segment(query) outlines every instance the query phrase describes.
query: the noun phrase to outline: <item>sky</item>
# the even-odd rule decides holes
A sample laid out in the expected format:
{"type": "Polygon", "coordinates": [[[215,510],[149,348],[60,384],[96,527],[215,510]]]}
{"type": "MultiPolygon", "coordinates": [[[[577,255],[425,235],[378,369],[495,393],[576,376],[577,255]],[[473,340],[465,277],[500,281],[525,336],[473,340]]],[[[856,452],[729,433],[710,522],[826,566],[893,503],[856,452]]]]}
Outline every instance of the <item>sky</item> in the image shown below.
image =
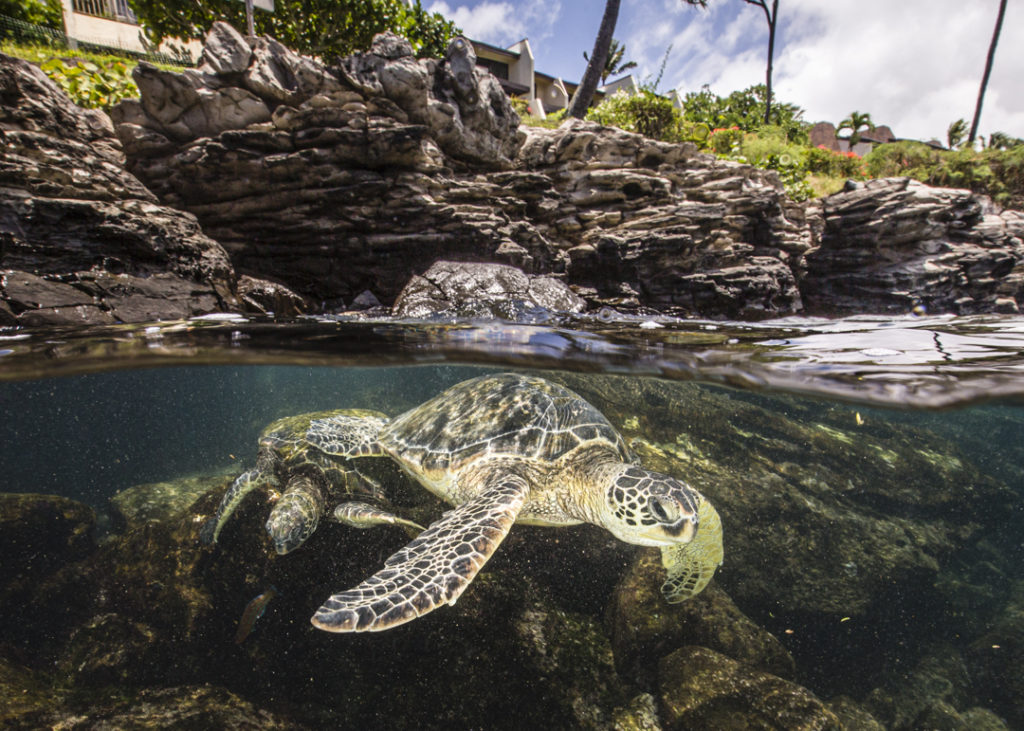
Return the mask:
{"type": "MultiPolygon", "coordinates": [[[[1000,0],[780,0],[773,75],[775,99],[803,107],[805,120],[838,122],[854,111],[869,113],[876,124],[889,124],[897,137],[945,140],[947,126],[958,117],[971,121],[1000,0]]],[[[763,9],[742,0],[709,0],[707,10],[687,6],[680,0],[622,0],[614,38],[626,45],[626,59],[640,64],[632,72],[639,80],[654,80],[667,50],[671,47],[658,91],[695,91],[705,84],[722,96],[764,81],[768,31],[763,9]]],[[[591,51],[604,7],[602,0],[423,0],[424,6],[455,21],[469,37],[503,47],[528,37],[535,57],[536,70],[572,81],[580,80],[586,64],[581,53],[591,51]]],[[[997,131],[1024,138],[1024,2],[1009,2],[985,99],[979,134],[997,131]]]]}

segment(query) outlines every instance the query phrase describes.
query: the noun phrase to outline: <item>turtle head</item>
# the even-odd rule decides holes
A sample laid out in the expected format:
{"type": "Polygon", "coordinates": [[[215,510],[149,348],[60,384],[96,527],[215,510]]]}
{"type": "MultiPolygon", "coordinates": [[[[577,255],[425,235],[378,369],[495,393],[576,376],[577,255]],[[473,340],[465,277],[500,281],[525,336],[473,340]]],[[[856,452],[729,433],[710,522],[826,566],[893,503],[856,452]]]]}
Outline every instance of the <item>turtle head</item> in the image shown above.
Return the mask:
{"type": "Polygon", "coordinates": [[[308,478],[301,476],[292,479],[283,495],[275,504],[266,523],[265,527],[273,542],[277,553],[283,555],[302,545],[315,530],[324,509],[324,500],[318,487],[308,478]]]}
{"type": "Polygon", "coordinates": [[[698,512],[701,496],[686,483],[662,474],[629,465],[614,475],[606,491],[606,517],[603,524],[618,538],[629,543],[650,546],[667,546],[691,542],[696,535],[699,523],[698,512]]]}

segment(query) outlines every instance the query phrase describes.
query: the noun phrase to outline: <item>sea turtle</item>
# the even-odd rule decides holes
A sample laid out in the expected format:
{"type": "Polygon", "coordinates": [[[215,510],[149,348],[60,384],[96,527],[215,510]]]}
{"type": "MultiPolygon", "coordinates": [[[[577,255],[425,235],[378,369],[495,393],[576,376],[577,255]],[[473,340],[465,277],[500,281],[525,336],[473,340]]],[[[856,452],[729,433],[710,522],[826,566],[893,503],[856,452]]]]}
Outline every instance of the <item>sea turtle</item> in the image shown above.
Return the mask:
{"type": "Polygon", "coordinates": [[[391,421],[340,414],[313,420],[304,438],[324,453],[345,458],[388,457],[431,492],[455,506],[385,562],[384,568],[354,588],[329,597],[311,619],[316,627],[331,632],[382,631],[414,619],[445,603],[454,604],[515,523],[556,526],[593,522],[628,543],[660,547],[668,576],[661,589],[669,602],[680,602],[703,590],[723,557],[721,524],[714,508],[701,494],[680,480],[641,468],[618,432],[593,406],[566,388],[537,377],[508,373],[464,381],[391,421]]]}
{"type": "MultiPolygon", "coordinates": [[[[316,436],[319,429],[339,418],[347,425],[349,438],[369,440],[387,423],[387,417],[376,411],[355,409],[307,413],[275,420],[260,434],[256,468],[240,474],[224,496],[216,512],[201,528],[200,537],[205,544],[215,543],[226,521],[248,493],[261,485],[284,487],[267,520],[266,527],[279,554],[285,554],[303,544],[315,530],[331,499],[359,491],[381,500],[380,487],[354,469],[350,461],[317,448],[319,437],[311,441],[309,435],[316,436]]],[[[353,502],[364,509],[352,511],[348,524],[359,524],[361,520],[367,525],[389,522],[403,524],[400,519],[386,520],[380,517],[391,515],[381,510],[371,514],[372,506],[353,502]]]]}

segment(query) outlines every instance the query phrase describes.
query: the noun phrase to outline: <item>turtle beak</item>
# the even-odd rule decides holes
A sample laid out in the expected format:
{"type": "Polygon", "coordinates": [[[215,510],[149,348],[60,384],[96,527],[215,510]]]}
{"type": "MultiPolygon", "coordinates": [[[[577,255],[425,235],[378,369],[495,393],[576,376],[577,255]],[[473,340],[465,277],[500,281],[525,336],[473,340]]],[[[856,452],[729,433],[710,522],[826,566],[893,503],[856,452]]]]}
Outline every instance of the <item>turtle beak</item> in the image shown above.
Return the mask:
{"type": "Polygon", "coordinates": [[[663,527],[666,533],[675,539],[680,543],[688,543],[695,538],[699,527],[699,520],[697,514],[692,514],[684,517],[672,525],[664,525],[663,527]]]}

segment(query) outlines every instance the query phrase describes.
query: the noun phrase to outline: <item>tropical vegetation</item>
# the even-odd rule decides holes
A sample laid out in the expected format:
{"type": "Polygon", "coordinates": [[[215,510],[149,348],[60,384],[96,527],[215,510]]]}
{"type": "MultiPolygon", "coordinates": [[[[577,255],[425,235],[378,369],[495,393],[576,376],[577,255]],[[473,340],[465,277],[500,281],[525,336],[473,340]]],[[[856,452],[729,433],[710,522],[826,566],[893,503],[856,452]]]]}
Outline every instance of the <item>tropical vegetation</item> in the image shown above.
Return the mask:
{"type": "MultiPolygon", "coordinates": [[[[408,38],[418,56],[442,57],[450,40],[462,31],[438,13],[427,12],[418,0],[410,6],[401,0],[276,0],[274,14],[256,11],[254,21],[256,34],[268,34],[298,52],[319,57],[328,62],[357,51],[368,49],[375,34],[389,30],[408,38]]],[[[202,39],[215,20],[224,20],[239,28],[245,28],[245,4],[235,0],[206,0],[200,3],[189,0],[130,0],[131,5],[154,45],[166,38],[202,39]]]]}
{"type": "MultiPolygon", "coordinates": [[[[616,76],[624,73],[624,72],[637,67],[637,63],[632,61],[624,62],[625,50],[625,45],[614,39],[610,43],[607,59],[604,67],[600,72],[600,79],[602,84],[606,83],[609,76],[616,76]]],[[[585,60],[589,61],[589,56],[585,50],[583,56],[585,60]]]]}
{"type": "MultiPolygon", "coordinates": [[[[991,134],[988,147],[979,151],[964,143],[967,122],[957,119],[947,131],[951,149],[943,149],[923,143],[904,141],[878,145],[863,157],[852,151],[841,152],[809,144],[809,123],[803,120],[803,111],[798,106],[776,100],[769,108],[766,86],[758,85],[724,96],[718,96],[705,87],[684,97],[681,111],[667,98],[646,89],[632,96],[618,91],[587,112],[588,119],[666,141],[695,143],[702,149],[724,158],[776,171],[790,195],[798,200],[837,192],[847,179],[862,180],[879,177],[906,176],[934,185],[966,188],[992,196],[999,204],[1024,208],[1024,141],[999,132],[991,134]],[[762,121],[767,113],[770,123],[762,121]]],[[[875,129],[870,114],[854,111],[836,125],[854,145],[866,131],[875,129]]]]}

